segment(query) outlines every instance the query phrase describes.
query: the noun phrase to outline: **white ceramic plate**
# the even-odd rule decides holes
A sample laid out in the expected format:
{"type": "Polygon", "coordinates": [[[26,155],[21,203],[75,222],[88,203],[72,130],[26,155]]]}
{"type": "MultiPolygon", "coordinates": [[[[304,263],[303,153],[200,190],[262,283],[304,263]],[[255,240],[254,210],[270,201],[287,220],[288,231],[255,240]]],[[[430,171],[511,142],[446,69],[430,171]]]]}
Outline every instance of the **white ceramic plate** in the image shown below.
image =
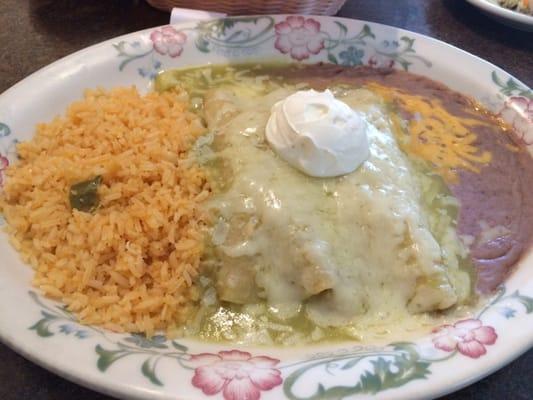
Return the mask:
{"type": "MultiPolygon", "coordinates": [[[[31,268],[23,264],[3,233],[0,237],[0,339],[31,360],[69,379],[96,390],[129,399],[313,399],[327,396],[349,398],[372,394],[382,398],[429,398],[458,389],[499,368],[533,346],[533,253],[524,258],[492,303],[468,320],[430,332],[414,341],[378,345],[350,342],[294,348],[245,347],[234,344],[223,345],[187,340],[170,341],[159,335],[149,340],[136,335],[115,334],[95,327],[81,326],[61,305],[42,298],[30,285],[31,268]]],[[[49,120],[82,94],[84,87],[134,85],[148,91],[151,78],[160,70],[167,68],[254,60],[314,62],[322,61],[350,65],[394,65],[445,83],[453,89],[474,97],[518,127],[522,140],[533,144],[532,123],[524,124],[511,106],[518,105],[532,114],[532,91],[502,70],[461,50],[427,37],[399,29],[362,21],[323,17],[258,16],[216,20],[150,29],[105,42],[73,54],[35,73],[0,96],[0,173],[15,156],[15,142],[30,139],[36,122],[49,120]],[[303,39],[296,37],[302,29],[307,31],[303,39]]]]}
{"type": "Polygon", "coordinates": [[[533,16],[531,16],[501,7],[496,0],[467,0],[468,2],[484,11],[485,13],[499,21],[509,26],[528,31],[533,31],[533,16]]]}

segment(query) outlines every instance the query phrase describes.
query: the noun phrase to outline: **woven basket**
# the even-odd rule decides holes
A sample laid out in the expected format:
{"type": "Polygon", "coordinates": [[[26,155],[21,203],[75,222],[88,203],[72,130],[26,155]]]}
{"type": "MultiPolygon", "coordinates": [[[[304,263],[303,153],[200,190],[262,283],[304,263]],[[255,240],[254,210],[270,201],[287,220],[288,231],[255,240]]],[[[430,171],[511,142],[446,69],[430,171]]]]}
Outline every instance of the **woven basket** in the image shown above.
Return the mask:
{"type": "Polygon", "coordinates": [[[194,1],[178,0],[147,0],[148,3],[157,8],[162,10],[169,11],[174,7],[191,8],[224,13],[231,15],[270,14],[302,14],[325,15],[334,15],[340,8],[344,4],[346,0],[246,0],[198,0],[194,1]]]}

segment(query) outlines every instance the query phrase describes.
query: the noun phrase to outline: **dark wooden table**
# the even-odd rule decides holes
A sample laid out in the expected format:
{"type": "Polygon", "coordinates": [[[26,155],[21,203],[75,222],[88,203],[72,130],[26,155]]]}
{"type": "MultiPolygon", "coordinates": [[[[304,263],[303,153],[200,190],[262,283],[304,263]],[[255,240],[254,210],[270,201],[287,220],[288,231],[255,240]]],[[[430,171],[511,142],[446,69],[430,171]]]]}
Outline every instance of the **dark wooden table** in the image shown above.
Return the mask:
{"type": "MultiPolygon", "coordinates": [[[[0,0],[0,93],[34,71],[70,53],[95,43],[126,33],[167,23],[169,18],[168,14],[152,9],[144,1],[126,0],[0,0]]],[[[517,77],[531,87],[533,83],[533,33],[524,33],[499,25],[462,0],[349,0],[338,15],[383,23],[404,28],[443,40],[481,57],[501,67],[517,77]]],[[[110,398],[66,381],[29,362],[0,343],[0,400],[72,400],[102,400],[110,398]]],[[[447,397],[451,400],[468,399],[533,399],[533,350],[530,351],[506,367],[477,383],[447,397]]]]}

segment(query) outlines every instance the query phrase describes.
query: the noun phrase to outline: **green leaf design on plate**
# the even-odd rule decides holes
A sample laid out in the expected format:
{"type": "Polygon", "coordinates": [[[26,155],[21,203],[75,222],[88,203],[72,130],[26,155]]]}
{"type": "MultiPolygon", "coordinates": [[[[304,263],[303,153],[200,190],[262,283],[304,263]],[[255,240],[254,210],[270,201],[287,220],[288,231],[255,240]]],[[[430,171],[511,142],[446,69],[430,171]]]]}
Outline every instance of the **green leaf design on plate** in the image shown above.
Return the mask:
{"type": "Polygon", "coordinates": [[[420,379],[425,379],[430,373],[429,369],[430,363],[426,361],[421,361],[414,345],[407,343],[399,343],[393,346],[394,349],[401,352],[391,360],[386,360],[380,356],[377,360],[370,361],[375,369],[372,371],[366,371],[361,378],[360,387],[362,393],[376,393],[383,390],[401,386],[413,380],[420,379]],[[395,367],[395,372],[393,372],[391,367],[395,367]]]}
{"type": "Polygon", "coordinates": [[[204,53],[206,53],[210,51],[209,46],[209,41],[204,38],[204,36],[200,35],[199,34],[197,38],[195,41],[196,48],[200,51],[204,53]]]}
{"type": "Polygon", "coordinates": [[[353,359],[349,360],[346,364],[341,367],[342,370],[347,370],[352,368],[364,357],[354,357],[353,359]]]}
{"type": "Polygon", "coordinates": [[[339,28],[342,36],[346,36],[348,31],[346,25],[338,21],[334,21],[335,23],[339,28]]]}
{"type": "Polygon", "coordinates": [[[533,91],[530,89],[522,85],[517,82],[512,78],[508,78],[507,82],[503,82],[495,71],[492,71],[491,76],[492,80],[496,85],[500,87],[500,93],[501,93],[507,96],[523,96],[533,100],[533,91]]]}
{"type": "Polygon", "coordinates": [[[50,325],[58,319],[57,316],[51,314],[45,311],[41,311],[43,318],[29,328],[31,330],[35,330],[37,334],[41,337],[49,337],[55,335],[50,329],[50,325]]]}
{"type": "Polygon", "coordinates": [[[126,350],[108,350],[104,349],[100,344],[95,347],[95,352],[98,354],[97,367],[101,372],[105,372],[112,364],[122,358],[134,353],[130,351],[126,350]]]}
{"type": "Polygon", "coordinates": [[[197,49],[202,52],[206,53],[211,51],[211,46],[222,48],[226,48],[241,49],[255,47],[274,37],[271,33],[274,26],[274,18],[270,16],[253,16],[251,17],[229,17],[215,20],[199,22],[196,27],[197,35],[195,42],[197,49]],[[263,29],[255,29],[261,20],[265,23],[263,29]],[[237,29],[229,35],[229,30],[238,27],[243,29],[237,29]],[[253,23],[252,27],[248,26],[253,23]]]}
{"type": "Polygon", "coordinates": [[[407,47],[402,51],[405,53],[412,52],[416,52],[415,51],[413,48],[415,40],[414,38],[410,38],[406,36],[404,36],[399,39],[405,43],[407,47]]]}
{"type": "Polygon", "coordinates": [[[11,131],[8,125],[4,123],[0,122],[0,137],[5,137],[10,135],[11,131]]]}
{"type": "Polygon", "coordinates": [[[130,55],[126,52],[125,47],[127,44],[128,43],[124,41],[120,41],[120,42],[112,44],[112,45],[118,53],[117,55],[120,56],[127,56],[130,55]]]}
{"type": "Polygon", "coordinates": [[[115,350],[109,350],[97,344],[94,351],[98,354],[97,367],[101,372],[106,372],[111,365],[125,357],[136,355],[139,356],[145,356],[144,360],[140,368],[141,373],[152,383],[159,386],[164,386],[164,384],[157,375],[158,362],[163,359],[170,359],[177,360],[179,364],[183,366],[181,360],[189,356],[185,351],[187,348],[181,345],[176,342],[172,341],[174,347],[180,350],[180,353],[172,352],[164,352],[163,348],[154,346],[139,348],[132,347],[122,342],[115,343],[119,348],[115,350]]]}
{"type": "Polygon", "coordinates": [[[159,386],[163,386],[163,383],[157,378],[156,373],[157,361],[158,363],[159,358],[151,365],[150,361],[152,360],[150,358],[146,360],[143,362],[141,369],[142,374],[146,377],[154,384],[159,386]]]}
{"type": "Polygon", "coordinates": [[[405,71],[408,71],[409,67],[412,63],[405,60],[398,60],[399,63],[405,71]]]}
{"type": "Polygon", "coordinates": [[[335,64],[338,64],[338,61],[336,57],[331,53],[329,53],[328,55],[328,59],[331,63],[335,64]]]}
{"type": "Polygon", "coordinates": [[[359,39],[364,39],[362,38],[370,37],[374,39],[376,38],[375,34],[371,31],[371,29],[369,25],[365,24],[363,27],[362,31],[358,34],[359,39]]]}
{"type": "MultiPolygon", "coordinates": [[[[424,358],[418,351],[416,344],[408,342],[392,343],[384,348],[372,348],[366,351],[359,350],[349,354],[323,356],[322,358],[303,360],[293,364],[282,365],[278,368],[291,371],[285,377],[283,390],[287,398],[294,400],[340,399],[356,395],[371,395],[402,386],[412,381],[425,379],[431,374],[430,367],[434,363],[443,362],[455,356],[457,351],[448,354],[444,357],[433,359],[424,358]],[[308,396],[302,396],[296,393],[295,385],[300,386],[301,379],[308,380],[303,375],[310,372],[319,379],[314,393],[308,396]],[[329,376],[335,376],[338,372],[352,375],[352,386],[326,384],[324,380],[329,376]]],[[[187,347],[174,340],[168,341],[162,334],[147,338],[142,335],[131,335],[121,341],[106,335],[106,332],[95,327],[87,327],[114,348],[110,349],[98,344],[94,348],[98,356],[96,364],[99,371],[105,373],[111,365],[124,358],[136,355],[132,360],[138,362],[140,373],[154,385],[161,386],[165,384],[157,374],[158,363],[162,360],[175,360],[184,369],[194,369],[184,361],[189,360],[191,355],[187,347]]],[[[63,307],[58,306],[52,307],[45,304],[35,292],[27,292],[41,308],[41,319],[28,329],[34,330],[41,337],[49,337],[58,332],[51,329],[52,324],[64,321],[75,322],[74,317],[63,307]]],[[[501,308],[503,302],[509,301],[523,306],[527,314],[533,313],[533,297],[522,294],[517,290],[506,296],[506,287],[501,287],[495,297],[476,317],[480,318],[488,310],[501,308]]],[[[504,318],[513,318],[516,312],[514,307],[508,306],[504,318]]],[[[67,334],[76,331],[65,325],[59,325],[59,331],[67,334]]],[[[72,338],[83,339],[74,334],[72,338]]]]}
{"type": "MultiPolygon", "coordinates": [[[[506,295],[506,287],[500,287],[496,295],[489,304],[488,304],[478,313],[477,318],[480,319],[488,312],[498,308],[494,306],[499,306],[502,302],[511,301],[515,301],[519,303],[524,307],[526,314],[533,313],[533,298],[522,294],[517,290],[510,294],[506,295]]],[[[516,310],[514,307],[501,307],[500,305],[500,310],[503,311],[503,314],[506,319],[516,318],[516,310]]]]}
{"type": "Polygon", "coordinates": [[[148,349],[151,348],[163,349],[167,349],[169,347],[165,344],[166,342],[166,337],[163,335],[155,335],[150,338],[146,337],[144,334],[134,333],[129,337],[124,339],[125,342],[128,342],[140,347],[148,349]]]}
{"type": "Polygon", "coordinates": [[[422,62],[426,67],[431,67],[432,63],[426,59],[416,54],[414,47],[415,39],[403,35],[398,43],[398,50],[394,52],[390,53],[382,51],[377,51],[378,54],[382,55],[391,59],[398,63],[406,71],[408,71],[410,66],[412,65],[415,60],[422,62]]]}
{"type": "Polygon", "coordinates": [[[119,64],[119,71],[123,71],[123,70],[129,63],[133,61],[144,57],[148,55],[153,52],[153,48],[147,51],[142,53],[131,53],[127,51],[128,42],[124,41],[120,41],[120,42],[112,44],[112,45],[118,53],[117,56],[125,59],[119,64]]]}
{"type": "Polygon", "coordinates": [[[172,342],[171,342],[174,348],[181,352],[186,353],[188,352],[188,348],[185,346],[173,340],[172,342]]]}
{"type": "Polygon", "coordinates": [[[219,19],[218,30],[221,35],[225,35],[227,30],[232,28],[235,24],[237,22],[233,19],[229,18],[225,18],[220,20],[219,19]]]}
{"type": "Polygon", "coordinates": [[[429,367],[431,363],[421,358],[416,349],[416,345],[407,342],[392,344],[392,352],[379,351],[362,354],[355,354],[351,357],[335,358],[330,358],[309,364],[296,370],[286,378],[283,389],[286,396],[293,400],[339,399],[357,394],[374,394],[389,389],[401,386],[411,381],[419,379],[426,379],[430,372],[429,367]],[[346,372],[364,360],[368,360],[372,367],[364,372],[354,386],[336,386],[326,389],[322,383],[318,384],[316,392],[308,397],[302,397],[295,395],[292,389],[295,384],[304,374],[312,369],[324,369],[327,374],[333,374],[336,367],[346,372]],[[349,361],[339,368],[337,363],[347,359],[349,361]]]}
{"type": "Polygon", "coordinates": [[[527,314],[529,314],[533,312],[533,298],[523,295],[522,296],[518,290],[516,290],[516,291],[506,298],[509,299],[517,300],[519,302],[523,305],[525,309],[527,314]]]}

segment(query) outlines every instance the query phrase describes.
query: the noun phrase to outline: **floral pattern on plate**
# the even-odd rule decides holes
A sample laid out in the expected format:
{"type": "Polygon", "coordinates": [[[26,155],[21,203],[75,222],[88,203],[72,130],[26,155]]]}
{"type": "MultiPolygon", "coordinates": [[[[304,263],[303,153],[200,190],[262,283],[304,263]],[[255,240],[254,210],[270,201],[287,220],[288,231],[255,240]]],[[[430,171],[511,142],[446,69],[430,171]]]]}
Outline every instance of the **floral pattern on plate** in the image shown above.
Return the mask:
{"type": "MultiPolygon", "coordinates": [[[[3,185],[4,181],[5,170],[7,169],[10,164],[16,157],[16,145],[19,141],[17,139],[13,139],[10,137],[11,133],[11,129],[7,124],[0,122],[0,190],[3,185]]],[[[3,218],[0,213],[0,227],[3,223],[3,218]]]]}
{"type": "Polygon", "coordinates": [[[215,395],[221,391],[225,400],[236,400],[245,399],[256,400],[261,397],[261,391],[271,390],[282,383],[281,372],[274,367],[281,361],[265,356],[253,356],[249,353],[237,350],[221,351],[216,354],[207,353],[192,355],[186,364],[194,369],[194,375],[192,379],[192,385],[200,389],[207,395],[215,395]]]}
{"type": "Polygon", "coordinates": [[[503,99],[503,103],[498,111],[498,115],[512,126],[517,134],[520,140],[527,146],[533,145],[533,91],[524,87],[511,78],[504,82],[499,77],[494,71],[491,75],[493,83],[498,86],[503,99]]]}
{"type": "Polygon", "coordinates": [[[458,322],[452,325],[445,325],[438,328],[433,331],[434,335],[433,342],[436,347],[447,352],[451,352],[457,350],[464,355],[473,358],[478,358],[486,353],[487,351],[485,346],[494,344],[498,336],[497,335],[494,328],[490,326],[483,326],[482,322],[478,319],[466,319],[458,322]]]}
{"type": "Polygon", "coordinates": [[[504,120],[509,122],[525,145],[533,145],[533,99],[525,96],[511,96],[505,100],[504,104],[499,114],[504,120]]]}
{"type": "Polygon", "coordinates": [[[346,25],[339,21],[335,21],[335,30],[326,30],[317,19],[300,16],[287,16],[283,21],[276,23],[271,16],[227,18],[198,23],[196,28],[184,28],[177,30],[170,26],[155,29],[149,36],[148,50],[144,49],[139,41],[130,42],[122,41],[114,45],[122,61],[119,65],[120,70],[124,69],[130,62],[148,57],[151,61],[152,70],[143,67],[138,70],[141,76],[153,79],[161,67],[162,61],[155,57],[154,52],[164,56],[177,57],[182,54],[187,39],[186,31],[193,29],[199,33],[195,43],[196,50],[207,53],[214,51],[230,54],[241,51],[246,51],[254,55],[259,45],[268,44],[284,55],[295,61],[310,60],[324,52],[330,63],[352,66],[367,64],[378,67],[397,65],[406,70],[415,62],[419,62],[427,67],[431,67],[431,62],[416,53],[414,46],[415,39],[405,36],[398,38],[378,38],[367,24],[359,32],[351,33],[346,25]]]}
{"type": "Polygon", "coordinates": [[[325,38],[320,31],[320,23],[312,18],[305,18],[301,16],[288,16],[285,21],[275,24],[275,33],[276,37],[274,47],[284,54],[290,54],[291,58],[299,61],[310,58],[308,56],[318,54],[324,47],[325,38]]]}
{"type": "Polygon", "coordinates": [[[473,318],[460,321],[452,325],[444,325],[433,330],[429,346],[437,350],[436,355],[429,357],[425,355],[426,345],[407,342],[390,344],[386,346],[362,348],[339,355],[323,354],[291,364],[274,358],[236,349],[196,354],[190,352],[187,346],[175,340],[167,340],[162,334],[149,338],[134,333],[118,341],[112,339],[105,330],[97,327],[79,325],[72,314],[62,306],[51,307],[43,302],[36,293],[30,292],[31,297],[42,307],[41,318],[29,328],[45,339],[57,335],[70,335],[80,340],[96,335],[100,343],[94,348],[98,356],[96,368],[105,373],[113,364],[137,355],[140,372],[154,385],[163,386],[164,382],[159,376],[158,367],[160,360],[174,360],[183,368],[191,371],[190,384],[207,396],[219,395],[226,400],[237,400],[260,399],[263,392],[274,390],[283,383],[283,391],[287,398],[294,400],[329,397],[341,392],[345,395],[376,393],[406,384],[414,380],[427,379],[431,374],[431,366],[459,355],[475,359],[482,357],[491,349],[487,346],[497,345],[497,334],[495,328],[483,322],[483,316],[492,312],[506,319],[515,318],[521,310],[526,314],[533,313],[533,298],[523,295],[517,291],[508,295],[503,287],[491,302],[473,318]],[[321,377],[313,396],[307,397],[300,395],[298,387],[309,373],[321,377]],[[333,384],[336,374],[352,371],[359,371],[353,378],[354,386],[337,386],[333,384]]]}
{"type": "Polygon", "coordinates": [[[185,33],[181,32],[170,26],[167,26],[162,28],[156,29],[150,34],[150,38],[153,44],[154,50],[163,55],[168,55],[171,57],[177,57],[182,53],[184,44],[186,43],[187,37],[185,33]]]}

